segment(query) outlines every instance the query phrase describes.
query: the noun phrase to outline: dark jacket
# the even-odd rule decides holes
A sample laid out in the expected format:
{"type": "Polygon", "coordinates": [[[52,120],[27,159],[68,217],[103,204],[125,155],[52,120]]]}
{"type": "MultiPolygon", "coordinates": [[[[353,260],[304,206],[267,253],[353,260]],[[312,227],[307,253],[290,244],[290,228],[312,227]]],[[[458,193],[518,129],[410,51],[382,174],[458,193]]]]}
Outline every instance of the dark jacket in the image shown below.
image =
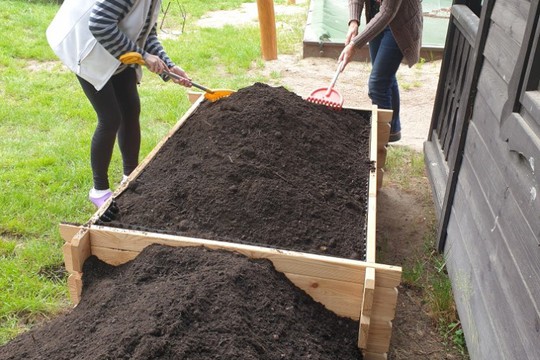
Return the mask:
{"type": "Polygon", "coordinates": [[[364,5],[366,6],[366,18],[367,24],[364,30],[351,40],[357,46],[362,47],[384,30],[385,26],[390,26],[393,35],[407,63],[410,67],[419,61],[420,55],[423,21],[421,5],[421,0],[383,0],[380,6],[379,12],[372,18],[368,15],[372,12],[370,6],[370,0],[349,0],[349,5],[350,21],[356,20],[360,25],[360,18],[364,5]]]}

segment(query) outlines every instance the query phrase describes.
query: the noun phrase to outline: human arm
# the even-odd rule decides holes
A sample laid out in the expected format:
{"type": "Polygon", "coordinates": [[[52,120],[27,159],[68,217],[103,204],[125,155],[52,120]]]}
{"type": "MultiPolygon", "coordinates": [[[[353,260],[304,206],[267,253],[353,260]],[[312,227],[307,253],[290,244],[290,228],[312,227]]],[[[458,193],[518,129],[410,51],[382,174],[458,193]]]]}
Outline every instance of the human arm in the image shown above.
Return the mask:
{"type": "Polygon", "coordinates": [[[358,0],[349,0],[350,18],[348,31],[346,40],[349,40],[341,53],[337,61],[344,61],[344,68],[352,59],[356,47],[363,47],[374,38],[388,26],[397,13],[403,0],[385,0],[381,2],[381,6],[379,12],[369,21],[364,29],[359,34],[357,22],[359,18],[358,11],[361,11],[362,7],[358,0]]]}
{"type": "MultiPolygon", "coordinates": [[[[97,0],[92,10],[89,20],[89,29],[94,37],[113,57],[118,58],[122,55],[131,52],[136,52],[142,55],[149,70],[156,73],[160,73],[164,70],[168,68],[167,64],[158,56],[150,53],[143,49],[119,27],[120,22],[129,14],[133,7],[136,0],[97,0]]],[[[170,66],[175,66],[171,61],[170,66]]]]}
{"type": "MultiPolygon", "coordinates": [[[[154,56],[160,59],[166,65],[166,69],[163,69],[178,75],[187,80],[174,78],[173,76],[172,81],[176,83],[187,87],[191,87],[191,83],[187,74],[183,69],[178,66],[170,59],[159,40],[157,36],[156,24],[154,24],[146,41],[145,45],[145,49],[150,56],[154,56]]],[[[169,76],[162,74],[162,78],[166,81],[169,80],[169,76]]]]}
{"type": "Polygon", "coordinates": [[[349,8],[349,16],[348,29],[344,43],[347,46],[351,41],[358,33],[360,22],[360,18],[364,5],[364,0],[348,0],[349,8]]]}

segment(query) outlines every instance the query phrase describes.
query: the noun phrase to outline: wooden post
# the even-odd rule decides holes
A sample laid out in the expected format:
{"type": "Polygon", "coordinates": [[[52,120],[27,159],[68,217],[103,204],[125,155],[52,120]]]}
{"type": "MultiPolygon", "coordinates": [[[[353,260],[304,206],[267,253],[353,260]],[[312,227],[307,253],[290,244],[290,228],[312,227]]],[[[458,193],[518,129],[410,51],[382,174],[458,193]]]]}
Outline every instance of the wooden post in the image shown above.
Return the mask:
{"type": "Polygon", "coordinates": [[[264,60],[277,60],[277,47],[276,34],[275,17],[273,0],[257,0],[258,14],[260,27],[262,55],[264,60]]]}
{"type": "Polygon", "coordinates": [[[359,336],[358,343],[359,348],[364,350],[367,348],[368,342],[369,331],[371,320],[374,296],[375,288],[375,268],[370,267],[366,268],[363,294],[362,307],[360,318],[359,336]]]}

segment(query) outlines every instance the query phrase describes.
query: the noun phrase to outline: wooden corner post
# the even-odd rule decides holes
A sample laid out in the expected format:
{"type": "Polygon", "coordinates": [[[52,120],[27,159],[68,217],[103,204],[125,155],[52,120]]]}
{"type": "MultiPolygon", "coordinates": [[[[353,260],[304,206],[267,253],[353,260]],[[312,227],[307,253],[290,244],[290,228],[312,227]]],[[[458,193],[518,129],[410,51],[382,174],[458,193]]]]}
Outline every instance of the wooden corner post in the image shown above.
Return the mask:
{"type": "Polygon", "coordinates": [[[82,272],[84,263],[87,258],[91,256],[90,237],[90,232],[87,228],[61,224],[60,227],[60,232],[65,242],[63,246],[64,261],[66,270],[69,274],[68,281],[68,288],[71,300],[75,305],[78,304],[81,298],[82,290],[82,272]]]}

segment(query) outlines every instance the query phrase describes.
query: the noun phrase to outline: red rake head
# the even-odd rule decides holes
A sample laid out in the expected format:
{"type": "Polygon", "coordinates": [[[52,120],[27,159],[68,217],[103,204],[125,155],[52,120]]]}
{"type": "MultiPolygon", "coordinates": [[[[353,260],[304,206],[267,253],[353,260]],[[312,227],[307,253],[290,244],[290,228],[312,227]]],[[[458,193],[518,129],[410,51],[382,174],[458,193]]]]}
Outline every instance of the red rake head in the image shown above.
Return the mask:
{"type": "Polygon", "coordinates": [[[337,109],[341,109],[344,101],[340,93],[336,90],[332,88],[331,89],[325,88],[320,88],[315,90],[308,96],[306,100],[313,103],[327,106],[331,108],[337,109]]]}

